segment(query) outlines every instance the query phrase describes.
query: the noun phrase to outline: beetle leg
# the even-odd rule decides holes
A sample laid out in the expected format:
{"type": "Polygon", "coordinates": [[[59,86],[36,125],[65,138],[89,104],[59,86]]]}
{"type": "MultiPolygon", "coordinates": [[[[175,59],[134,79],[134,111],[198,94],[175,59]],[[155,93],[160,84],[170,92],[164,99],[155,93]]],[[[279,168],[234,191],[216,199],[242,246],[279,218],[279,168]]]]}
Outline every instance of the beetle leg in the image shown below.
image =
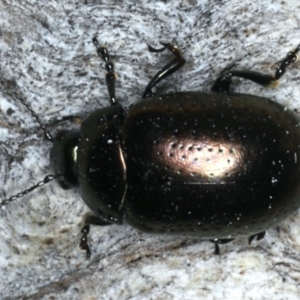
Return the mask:
{"type": "Polygon", "coordinates": [[[90,249],[88,244],[87,239],[90,229],[90,225],[94,225],[103,226],[111,225],[113,223],[105,221],[100,218],[96,216],[88,216],[85,221],[85,225],[83,227],[81,231],[83,235],[82,236],[80,242],[79,248],[84,251],[86,252],[86,259],[89,259],[91,254],[90,249]]]}
{"type": "Polygon", "coordinates": [[[217,92],[229,93],[229,89],[231,84],[232,77],[238,77],[250,80],[261,85],[265,86],[269,86],[276,83],[278,79],[280,79],[284,74],[288,66],[293,63],[297,60],[297,54],[300,50],[300,44],[296,49],[288,53],[286,57],[282,60],[280,65],[277,68],[274,76],[258,72],[245,70],[243,71],[231,71],[226,68],[215,81],[211,89],[212,91],[217,92]]]}
{"type": "Polygon", "coordinates": [[[158,71],[150,81],[145,89],[145,90],[142,97],[143,98],[151,97],[153,95],[152,88],[163,79],[169,76],[175,72],[182,67],[185,63],[185,59],[181,56],[181,52],[179,48],[177,46],[170,43],[163,42],[159,42],[164,46],[162,48],[158,49],[153,48],[152,46],[148,45],[148,48],[150,52],[161,52],[167,49],[172,52],[175,56],[175,58],[158,71]]]}
{"type": "Polygon", "coordinates": [[[220,244],[225,244],[230,242],[235,239],[213,239],[209,241],[213,242],[215,244],[215,248],[214,253],[215,255],[219,255],[220,253],[219,243],[220,244]]]}
{"type": "Polygon", "coordinates": [[[110,57],[107,48],[103,47],[100,46],[97,39],[94,37],[92,40],[94,44],[96,47],[98,56],[99,56],[103,59],[105,63],[105,67],[107,71],[106,76],[106,83],[110,98],[111,104],[115,104],[116,103],[115,96],[115,82],[116,76],[114,72],[114,66],[112,62],[110,62],[110,57]]]}
{"type": "Polygon", "coordinates": [[[248,240],[248,241],[249,246],[256,237],[257,242],[258,241],[261,240],[265,237],[266,233],[266,231],[261,231],[263,232],[260,232],[256,234],[251,235],[248,240]]]}

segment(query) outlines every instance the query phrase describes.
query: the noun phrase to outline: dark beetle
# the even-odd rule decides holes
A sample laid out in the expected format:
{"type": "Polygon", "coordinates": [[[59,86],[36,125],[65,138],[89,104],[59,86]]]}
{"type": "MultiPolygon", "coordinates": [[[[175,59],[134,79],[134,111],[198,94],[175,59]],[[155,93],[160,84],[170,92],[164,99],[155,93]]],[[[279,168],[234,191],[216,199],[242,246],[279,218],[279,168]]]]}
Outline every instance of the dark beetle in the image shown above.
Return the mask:
{"type": "MultiPolygon", "coordinates": [[[[272,84],[284,74],[286,67],[296,60],[300,45],[286,56],[273,76],[250,71],[223,71],[212,87],[212,93],[196,92],[180,92],[154,96],[151,90],[158,82],[180,68],[185,62],[177,47],[168,43],[162,43],[163,49],[148,48],[154,53],[169,49],[176,57],[156,74],[146,88],[142,100],[125,110],[115,99],[115,79],[114,70],[106,48],[100,46],[94,37],[98,55],[106,62],[106,80],[112,105],[92,112],[83,123],[79,131],[60,131],[54,139],[42,124],[47,140],[53,142],[50,157],[56,175],[48,175],[45,180],[18,195],[2,201],[2,206],[56,177],[63,188],[78,186],[85,202],[96,215],[86,219],[80,246],[90,255],[87,239],[90,224],[103,225],[122,224],[124,217],[130,225],[146,232],[193,235],[198,237],[210,239],[215,243],[217,253],[219,243],[225,243],[237,237],[250,236],[249,240],[263,238],[266,229],[279,223],[300,206],[300,136],[299,119],[281,105],[262,97],[240,94],[229,94],[232,76],[242,77],[266,86],[272,84]]],[[[39,119],[24,100],[20,98],[40,124],[39,119]]]]}

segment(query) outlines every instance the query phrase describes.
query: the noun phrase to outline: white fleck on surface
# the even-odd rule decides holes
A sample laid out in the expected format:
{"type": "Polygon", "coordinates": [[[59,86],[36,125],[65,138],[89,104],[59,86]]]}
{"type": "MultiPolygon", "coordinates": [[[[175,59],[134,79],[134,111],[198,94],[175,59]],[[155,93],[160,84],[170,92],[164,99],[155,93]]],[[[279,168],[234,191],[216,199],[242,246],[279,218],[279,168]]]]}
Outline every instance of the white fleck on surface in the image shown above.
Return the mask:
{"type": "MultiPolygon", "coordinates": [[[[158,85],[157,92],[188,90],[209,90],[219,73],[227,66],[237,62],[236,69],[248,69],[274,74],[275,64],[299,44],[300,4],[299,0],[223,1],[126,1],[97,0],[59,1],[0,0],[0,199],[4,199],[36,183],[52,172],[49,166],[50,143],[44,141],[41,129],[13,94],[18,93],[27,100],[53,134],[60,128],[79,128],[78,120],[97,108],[109,105],[109,98],[105,82],[105,66],[97,55],[91,39],[96,35],[100,43],[108,47],[117,74],[116,97],[122,105],[127,106],[139,100],[150,78],[173,56],[167,52],[156,54],[147,52],[147,43],[159,48],[158,40],[166,40],[177,44],[188,62],[182,69],[158,85]],[[62,119],[73,116],[68,122],[62,119]],[[14,89],[13,80],[18,85],[14,89]]],[[[178,237],[153,236],[141,233],[128,226],[93,227],[90,236],[92,252],[91,260],[86,262],[84,254],[77,250],[83,218],[90,212],[81,199],[79,190],[63,190],[54,182],[0,209],[0,299],[132,299],[186,299],[298,300],[300,296],[300,215],[296,212],[279,227],[271,229],[265,239],[248,247],[246,239],[240,239],[221,246],[221,255],[213,256],[213,246],[210,242],[178,237]]],[[[262,87],[246,80],[233,80],[234,91],[269,97],[292,109],[299,109],[300,90],[299,86],[300,62],[289,68],[276,89],[262,87]]]]}

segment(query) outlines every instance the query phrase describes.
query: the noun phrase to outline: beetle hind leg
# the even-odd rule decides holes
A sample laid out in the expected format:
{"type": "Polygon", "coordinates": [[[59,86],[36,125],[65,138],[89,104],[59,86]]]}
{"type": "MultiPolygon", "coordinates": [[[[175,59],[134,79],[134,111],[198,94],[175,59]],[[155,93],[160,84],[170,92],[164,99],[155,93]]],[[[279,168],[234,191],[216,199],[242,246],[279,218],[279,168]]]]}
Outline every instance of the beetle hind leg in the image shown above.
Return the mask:
{"type": "Polygon", "coordinates": [[[216,80],[213,85],[211,89],[212,91],[217,92],[229,93],[229,89],[231,84],[232,77],[237,77],[247,79],[264,86],[269,86],[275,83],[283,76],[286,71],[286,68],[297,60],[297,54],[300,50],[300,44],[296,49],[288,53],[286,57],[282,60],[280,64],[277,68],[274,76],[267,74],[265,74],[258,72],[246,70],[236,70],[230,71],[231,67],[225,69],[216,80]]]}
{"type": "Polygon", "coordinates": [[[161,52],[167,49],[173,53],[175,57],[173,60],[166,64],[163,68],[158,71],[150,81],[144,91],[142,98],[145,98],[153,96],[152,88],[156,86],[161,80],[169,76],[175,72],[182,67],[185,63],[185,59],[182,57],[180,49],[177,46],[167,42],[160,42],[160,43],[163,47],[159,49],[156,49],[149,45],[148,46],[149,51],[152,52],[161,52]]]}
{"type": "Polygon", "coordinates": [[[113,224],[110,222],[108,222],[96,216],[88,216],[85,221],[85,224],[81,230],[82,234],[83,234],[81,238],[79,248],[84,251],[86,252],[86,259],[89,259],[91,254],[90,249],[90,248],[87,241],[89,232],[90,230],[90,225],[105,226],[113,224]]]}

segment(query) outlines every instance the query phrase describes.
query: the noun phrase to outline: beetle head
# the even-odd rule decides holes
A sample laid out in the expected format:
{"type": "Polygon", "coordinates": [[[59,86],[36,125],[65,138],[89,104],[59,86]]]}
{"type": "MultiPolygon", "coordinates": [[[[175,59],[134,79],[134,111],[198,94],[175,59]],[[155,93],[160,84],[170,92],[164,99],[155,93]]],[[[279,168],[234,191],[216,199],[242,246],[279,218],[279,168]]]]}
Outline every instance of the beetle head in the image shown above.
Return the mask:
{"type": "Polygon", "coordinates": [[[62,188],[66,189],[70,188],[74,186],[78,186],[78,173],[77,154],[79,139],[79,131],[67,131],[63,130],[58,132],[58,133],[53,141],[53,145],[51,149],[50,156],[50,162],[55,174],[60,174],[61,176],[58,181],[62,188]]]}

